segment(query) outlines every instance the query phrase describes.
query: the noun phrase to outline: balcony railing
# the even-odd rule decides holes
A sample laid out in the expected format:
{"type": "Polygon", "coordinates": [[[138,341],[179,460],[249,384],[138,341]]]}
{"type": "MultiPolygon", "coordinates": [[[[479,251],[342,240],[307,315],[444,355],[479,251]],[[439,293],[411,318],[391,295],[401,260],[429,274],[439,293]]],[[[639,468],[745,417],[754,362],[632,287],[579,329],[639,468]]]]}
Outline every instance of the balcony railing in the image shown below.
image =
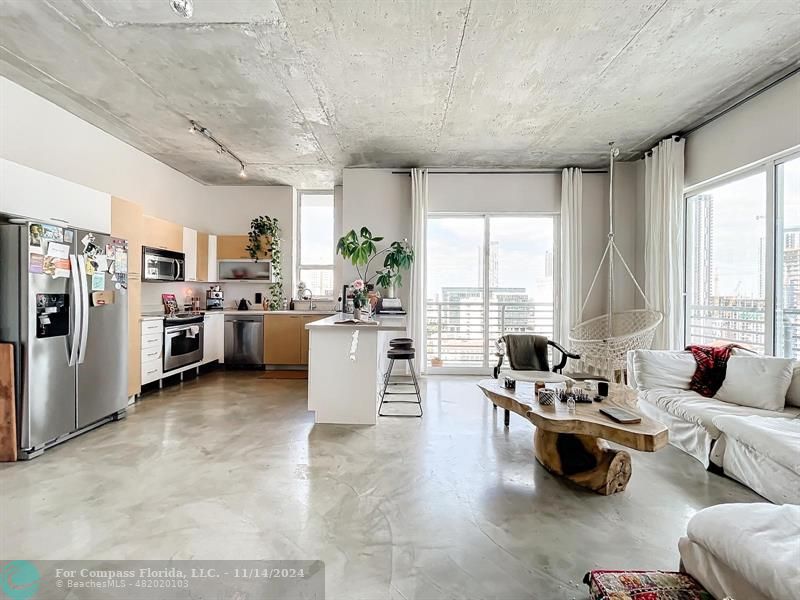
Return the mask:
{"type": "Polygon", "coordinates": [[[491,302],[487,307],[481,302],[438,302],[428,301],[427,306],[426,350],[429,364],[433,367],[488,367],[494,364],[495,340],[506,333],[534,333],[551,337],[553,333],[554,310],[552,303],[533,303],[491,302]]]}

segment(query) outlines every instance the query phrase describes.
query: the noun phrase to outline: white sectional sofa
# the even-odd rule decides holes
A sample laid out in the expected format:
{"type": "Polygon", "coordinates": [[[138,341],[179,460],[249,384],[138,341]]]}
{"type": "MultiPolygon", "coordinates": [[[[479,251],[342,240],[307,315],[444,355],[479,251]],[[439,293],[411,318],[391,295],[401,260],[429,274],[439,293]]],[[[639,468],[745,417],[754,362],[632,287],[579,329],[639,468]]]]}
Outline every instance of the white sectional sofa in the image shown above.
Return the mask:
{"type": "Polygon", "coordinates": [[[689,384],[696,365],[691,352],[635,350],[628,354],[628,384],[638,390],[639,406],[643,413],[665,424],[669,428],[670,443],[697,459],[707,468],[712,464],[771,501],[777,503],[800,503],[800,365],[787,360],[737,353],[729,360],[726,380],[715,398],[707,398],[689,390],[689,384]]]}
{"type": "Polygon", "coordinates": [[[690,574],[716,598],[732,598],[738,600],[797,600],[800,596],[800,578],[798,541],[800,537],[800,507],[792,505],[777,506],[764,503],[754,504],[727,504],[715,506],[699,511],[689,522],[686,536],[680,539],[678,545],[681,558],[681,570],[690,574]]]}

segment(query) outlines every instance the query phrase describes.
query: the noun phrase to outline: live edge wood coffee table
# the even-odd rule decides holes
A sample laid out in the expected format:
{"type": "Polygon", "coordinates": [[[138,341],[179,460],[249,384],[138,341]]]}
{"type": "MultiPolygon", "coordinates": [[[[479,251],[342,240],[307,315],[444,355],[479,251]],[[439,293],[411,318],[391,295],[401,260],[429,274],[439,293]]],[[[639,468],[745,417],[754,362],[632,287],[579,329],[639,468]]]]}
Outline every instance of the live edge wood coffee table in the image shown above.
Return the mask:
{"type": "Polygon", "coordinates": [[[510,410],[526,418],[535,425],[534,450],[537,460],[550,472],[568,479],[576,484],[603,495],[610,495],[624,490],[631,476],[631,460],[629,452],[610,448],[606,440],[640,451],[654,452],[668,444],[668,431],[664,425],[646,417],[636,410],[635,392],[623,385],[611,384],[608,397],[599,403],[578,403],[574,414],[570,414],[565,403],[556,400],[553,406],[540,406],[534,395],[534,384],[518,381],[516,390],[506,390],[498,380],[487,379],[479,382],[478,386],[490,401],[499,407],[510,410]],[[618,406],[637,413],[643,421],[637,424],[621,424],[600,413],[599,409],[604,406],[618,406]]]}

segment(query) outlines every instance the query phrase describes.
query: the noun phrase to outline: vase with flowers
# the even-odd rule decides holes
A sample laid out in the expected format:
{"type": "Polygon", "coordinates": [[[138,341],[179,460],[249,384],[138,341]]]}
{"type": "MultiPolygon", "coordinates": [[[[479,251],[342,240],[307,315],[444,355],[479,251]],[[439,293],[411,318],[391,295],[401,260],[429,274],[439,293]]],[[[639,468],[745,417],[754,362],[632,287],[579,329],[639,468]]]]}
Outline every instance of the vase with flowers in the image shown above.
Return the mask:
{"type": "Polygon", "coordinates": [[[353,316],[355,320],[361,320],[361,310],[369,304],[367,287],[363,279],[356,279],[351,285],[353,306],[354,308],[354,312],[353,316]]]}

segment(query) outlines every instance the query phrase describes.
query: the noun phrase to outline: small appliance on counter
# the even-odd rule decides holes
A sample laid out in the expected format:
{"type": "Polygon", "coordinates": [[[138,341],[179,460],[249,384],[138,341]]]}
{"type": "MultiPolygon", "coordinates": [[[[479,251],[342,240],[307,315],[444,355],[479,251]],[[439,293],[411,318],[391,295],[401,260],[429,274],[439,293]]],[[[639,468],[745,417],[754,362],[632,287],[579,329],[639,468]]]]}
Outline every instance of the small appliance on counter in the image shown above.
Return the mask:
{"type": "Polygon", "coordinates": [[[222,310],[224,307],[224,293],[219,285],[213,285],[206,292],[206,310],[222,310]]]}
{"type": "Polygon", "coordinates": [[[244,311],[248,310],[251,305],[251,304],[247,299],[243,298],[239,301],[237,308],[237,310],[244,311]]]}

